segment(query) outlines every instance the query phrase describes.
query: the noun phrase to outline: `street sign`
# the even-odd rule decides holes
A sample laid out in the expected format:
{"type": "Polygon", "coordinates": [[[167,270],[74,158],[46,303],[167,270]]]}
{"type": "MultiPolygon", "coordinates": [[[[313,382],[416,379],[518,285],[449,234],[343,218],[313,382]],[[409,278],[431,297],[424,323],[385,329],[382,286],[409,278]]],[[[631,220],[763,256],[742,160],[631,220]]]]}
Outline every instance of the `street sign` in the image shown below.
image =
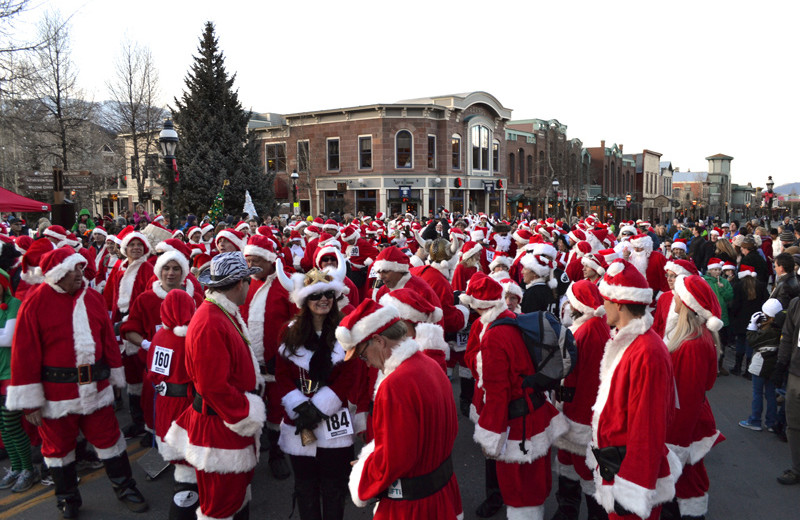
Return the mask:
{"type": "Polygon", "coordinates": [[[300,213],[300,203],[298,202],[293,202],[293,214],[295,215],[299,215],[300,213]]]}
{"type": "Polygon", "coordinates": [[[623,199],[618,199],[614,201],[614,204],[615,208],[625,208],[626,206],[626,201],[623,199]]]}

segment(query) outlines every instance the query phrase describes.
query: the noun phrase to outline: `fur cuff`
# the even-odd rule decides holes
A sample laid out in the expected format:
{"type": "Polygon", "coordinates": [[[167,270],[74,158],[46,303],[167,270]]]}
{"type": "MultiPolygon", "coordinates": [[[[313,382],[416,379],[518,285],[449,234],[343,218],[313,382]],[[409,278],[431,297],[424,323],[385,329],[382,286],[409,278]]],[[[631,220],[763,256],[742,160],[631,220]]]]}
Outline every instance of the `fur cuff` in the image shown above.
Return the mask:
{"type": "Polygon", "coordinates": [[[330,416],[342,408],[342,402],[333,390],[326,386],[318,390],[311,399],[311,403],[325,415],[330,416]]]}
{"type": "Polygon", "coordinates": [[[501,434],[489,431],[480,426],[480,424],[476,424],[473,440],[481,446],[482,450],[486,453],[489,458],[495,458],[499,457],[504,446],[508,440],[508,433],[507,431],[501,434]]]}
{"type": "Polygon", "coordinates": [[[708,493],[698,497],[686,498],[677,498],[681,518],[704,518],[708,511],[708,493]]]}
{"type": "Polygon", "coordinates": [[[25,385],[16,385],[8,387],[6,399],[6,407],[10,410],[39,409],[44,406],[45,402],[44,392],[42,383],[33,383],[25,385]]]}
{"type": "Polygon", "coordinates": [[[226,427],[243,437],[252,437],[259,436],[263,426],[266,421],[266,409],[265,404],[259,396],[247,392],[244,396],[248,399],[249,409],[247,417],[233,424],[224,422],[226,427]]]}
{"type": "Polygon", "coordinates": [[[127,444],[123,435],[121,433],[116,443],[110,447],[104,449],[95,447],[98,456],[101,460],[105,460],[113,458],[118,456],[125,452],[127,448],[127,444]]]}
{"type": "Polygon", "coordinates": [[[459,330],[460,330],[466,327],[469,323],[469,317],[470,313],[469,309],[465,306],[460,304],[458,304],[454,307],[463,314],[463,323],[459,330]]]}
{"type": "Polygon", "coordinates": [[[416,325],[416,335],[414,339],[420,346],[420,350],[440,350],[446,353],[449,353],[449,345],[444,339],[444,332],[441,326],[430,323],[420,323],[416,325]]]}
{"type": "Polygon", "coordinates": [[[367,501],[362,501],[359,496],[358,490],[363,474],[365,464],[368,457],[374,452],[375,446],[374,440],[370,442],[370,443],[364,446],[359,455],[358,458],[351,471],[348,485],[353,503],[358,507],[364,507],[367,505],[367,501]]]}
{"type": "Polygon", "coordinates": [[[543,504],[538,506],[533,506],[519,507],[507,506],[507,520],[544,520],[544,508],[543,504]]]}
{"type": "Polygon", "coordinates": [[[298,406],[304,402],[309,400],[307,396],[303,394],[300,390],[294,389],[288,393],[282,398],[281,402],[289,418],[293,420],[297,418],[298,414],[293,410],[298,406]]]}
{"type": "Polygon", "coordinates": [[[126,387],[126,382],[125,378],[124,367],[117,367],[115,368],[111,368],[109,382],[114,388],[123,389],[126,387]]]}
{"type": "Polygon", "coordinates": [[[352,414],[354,433],[360,433],[366,431],[367,423],[367,412],[359,412],[352,414]]]}

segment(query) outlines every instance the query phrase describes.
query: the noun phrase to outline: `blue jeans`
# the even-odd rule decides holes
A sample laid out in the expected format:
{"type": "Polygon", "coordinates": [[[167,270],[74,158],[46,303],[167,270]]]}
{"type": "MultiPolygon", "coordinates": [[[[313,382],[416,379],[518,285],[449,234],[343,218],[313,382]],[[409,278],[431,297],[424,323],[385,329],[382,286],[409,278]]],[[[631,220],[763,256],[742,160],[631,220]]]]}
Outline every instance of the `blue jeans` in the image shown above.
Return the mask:
{"type": "Polygon", "coordinates": [[[746,338],[746,334],[735,334],[736,344],[736,354],[746,354],[746,358],[749,364],[750,359],[752,358],[753,352],[752,348],[748,344],[746,338]]]}
{"type": "Polygon", "coordinates": [[[763,408],[763,400],[762,396],[766,398],[767,406],[765,422],[765,428],[772,428],[777,422],[777,405],[775,389],[774,385],[767,379],[763,377],[754,375],[752,378],[753,398],[751,408],[751,413],[749,420],[752,424],[761,425],[761,419],[763,408]]]}

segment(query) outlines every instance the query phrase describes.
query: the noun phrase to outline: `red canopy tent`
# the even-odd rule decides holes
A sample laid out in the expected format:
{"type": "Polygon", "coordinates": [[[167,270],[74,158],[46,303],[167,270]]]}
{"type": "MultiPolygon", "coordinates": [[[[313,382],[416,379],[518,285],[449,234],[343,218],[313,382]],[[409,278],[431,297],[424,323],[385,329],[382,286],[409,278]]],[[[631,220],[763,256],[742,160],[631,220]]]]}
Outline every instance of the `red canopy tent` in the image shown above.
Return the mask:
{"type": "Polygon", "coordinates": [[[45,203],[24,197],[4,188],[0,187],[0,211],[35,212],[42,212],[51,210],[50,204],[45,203]]]}

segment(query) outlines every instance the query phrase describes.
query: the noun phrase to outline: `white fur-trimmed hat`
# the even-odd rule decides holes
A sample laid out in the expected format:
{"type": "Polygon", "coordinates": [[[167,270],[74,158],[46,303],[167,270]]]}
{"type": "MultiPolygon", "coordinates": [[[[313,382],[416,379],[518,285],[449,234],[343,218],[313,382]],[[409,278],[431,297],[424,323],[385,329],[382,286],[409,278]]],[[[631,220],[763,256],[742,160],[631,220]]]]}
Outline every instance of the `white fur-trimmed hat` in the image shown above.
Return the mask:
{"type": "Polygon", "coordinates": [[[159,256],[154,266],[154,274],[161,282],[161,271],[166,264],[171,261],[175,261],[180,266],[182,273],[182,277],[181,281],[185,280],[190,271],[190,267],[189,262],[185,255],[181,252],[176,250],[172,250],[164,253],[159,256]]]}
{"type": "Polygon", "coordinates": [[[132,240],[137,239],[143,243],[144,249],[144,256],[148,256],[151,252],[151,248],[148,240],[146,236],[139,232],[134,230],[133,226],[129,225],[120,232],[117,236],[120,241],[120,248],[124,255],[126,250],[126,249],[132,240]]]}
{"type": "Polygon", "coordinates": [[[546,277],[555,267],[554,261],[545,256],[529,253],[522,255],[520,261],[523,267],[528,269],[540,277],[546,277]]]}
{"type": "Polygon", "coordinates": [[[503,265],[509,270],[513,263],[513,259],[506,253],[497,251],[495,253],[492,261],[489,265],[490,270],[494,270],[494,268],[503,265]]]}
{"type": "Polygon", "coordinates": [[[672,242],[671,249],[682,249],[685,253],[688,249],[686,240],[684,239],[679,238],[672,242]]]}
{"type": "Polygon", "coordinates": [[[219,242],[223,238],[229,241],[236,247],[238,251],[243,252],[246,245],[245,237],[243,233],[234,229],[223,229],[216,235],[214,243],[215,243],[218,249],[220,249],[219,242]]]}
{"type": "Polygon", "coordinates": [[[80,264],[86,265],[87,261],[85,257],[75,252],[72,247],[64,246],[53,250],[43,255],[40,264],[40,266],[46,282],[51,286],[56,284],[68,273],[80,264]]]}
{"type": "Polygon", "coordinates": [[[346,263],[340,252],[335,249],[338,261],[336,269],[327,269],[323,271],[315,268],[305,274],[299,273],[293,274],[290,278],[285,272],[281,258],[276,259],[276,270],[278,279],[289,294],[289,300],[299,308],[303,308],[309,295],[333,290],[337,299],[343,294],[349,294],[349,288],[343,283],[346,273],[346,263]]]}
{"type": "Polygon", "coordinates": [[[438,323],[442,318],[442,309],[434,305],[420,296],[416,291],[405,288],[399,288],[391,291],[383,295],[378,303],[384,307],[390,306],[396,308],[401,319],[417,323],[438,323]]]}
{"type": "Polygon", "coordinates": [[[722,269],[723,265],[724,267],[724,263],[721,259],[714,257],[713,257],[708,260],[707,269],[713,269],[717,268],[722,269]]]}
{"type": "Polygon", "coordinates": [[[597,316],[601,316],[605,315],[605,310],[603,304],[603,299],[596,284],[588,280],[581,280],[570,285],[567,290],[566,294],[572,308],[585,315],[597,316]]]}
{"type": "Polygon", "coordinates": [[[603,276],[605,273],[608,266],[604,259],[601,255],[595,255],[590,253],[585,255],[581,259],[581,264],[595,271],[598,275],[603,276]]]}
{"type": "Polygon", "coordinates": [[[249,237],[247,244],[244,248],[244,255],[246,256],[250,255],[259,257],[269,262],[276,262],[277,255],[274,250],[273,241],[266,236],[258,235],[254,235],[249,237]]]}
{"type": "Polygon", "coordinates": [[[631,238],[630,241],[631,245],[635,248],[642,248],[648,251],[652,251],[653,247],[653,241],[651,237],[645,233],[641,233],[631,238]]]}
{"type": "Polygon", "coordinates": [[[675,281],[674,288],[674,294],[678,296],[681,301],[705,321],[708,329],[712,331],[719,331],[724,325],[720,318],[721,314],[721,310],[718,298],[704,278],[698,275],[690,276],[678,276],[675,281]]]}
{"type": "Polygon", "coordinates": [[[499,281],[503,289],[503,293],[504,297],[509,294],[517,296],[521,300],[523,296],[523,291],[517,282],[510,278],[504,278],[499,281]]]}
{"type": "MultiPolygon", "coordinates": [[[[44,237],[49,237],[55,239],[59,243],[63,242],[67,237],[67,233],[66,229],[59,225],[52,225],[47,227],[47,228],[43,233],[44,237]]],[[[130,226],[132,230],[132,226],[130,226]]]]}
{"type": "Polygon", "coordinates": [[[670,271],[674,273],[678,276],[683,275],[683,276],[698,275],[700,274],[693,262],[689,260],[679,259],[674,259],[666,263],[664,269],[666,271],[670,271]]]}
{"type": "Polygon", "coordinates": [[[387,306],[383,306],[370,299],[365,299],[355,309],[342,319],[335,332],[336,338],[347,353],[346,359],[350,359],[355,351],[354,347],[374,335],[379,334],[401,319],[396,308],[387,306]]]}
{"type": "Polygon", "coordinates": [[[410,262],[408,256],[399,248],[395,246],[391,246],[382,250],[378,255],[372,266],[372,270],[375,272],[389,271],[394,272],[409,272],[410,266],[410,262]]]}
{"type": "Polygon", "coordinates": [[[599,286],[600,294],[607,300],[622,304],[651,304],[653,296],[653,292],[645,278],[636,267],[623,259],[617,259],[610,264],[599,286]]]}
{"type": "Polygon", "coordinates": [[[478,272],[471,277],[468,283],[466,291],[459,296],[460,303],[474,309],[481,309],[495,307],[504,304],[503,287],[495,280],[481,272],[478,272]]]}
{"type": "Polygon", "coordinates": [[[466,260],[478,254],[482,251],[483,247],[478,243],[474,241],[470,240],[470,241],[465,242],[461,249],[461,261],[466,260]]]}

